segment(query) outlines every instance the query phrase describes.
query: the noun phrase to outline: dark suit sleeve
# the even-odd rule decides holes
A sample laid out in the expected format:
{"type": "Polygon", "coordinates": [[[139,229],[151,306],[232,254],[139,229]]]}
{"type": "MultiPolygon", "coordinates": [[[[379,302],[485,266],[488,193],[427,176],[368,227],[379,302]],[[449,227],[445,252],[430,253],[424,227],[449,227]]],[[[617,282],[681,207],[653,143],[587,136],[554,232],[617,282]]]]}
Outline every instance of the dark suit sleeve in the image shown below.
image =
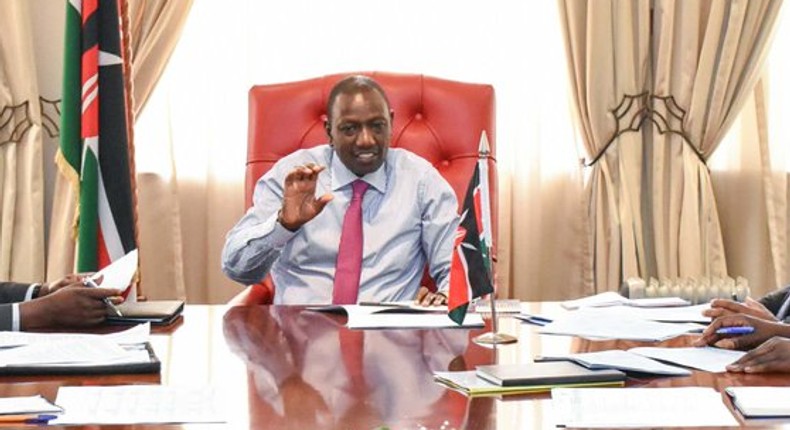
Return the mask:
{"type": "Polygon", "coordinates": [[[31,284],[8,282],[0,282],[0,303],[9,303],[20,302],[24,300],[27,291],[31,284]]]}
{"type": "Polygon", "coordinates": [[[28,290],[31,284],[16,283],[10,282],[0,282],[0,330],[7,331],[12,329],[12,307],[11,303],[19,302],[23,301],[28,290]]]}
{"type": "Polygon", "coordinates": [[[0,304],[0,331],[10,331],[12,328],[12,304],[0,304]]]}
{"type": "Polygon", "coordinates": [[[758,301],[762,304],[776,316],[782,305],[788,297],[788,293],[790,293],[790,286],[786,286],[786,287],[768,294],[760,299],[758,301]]]}

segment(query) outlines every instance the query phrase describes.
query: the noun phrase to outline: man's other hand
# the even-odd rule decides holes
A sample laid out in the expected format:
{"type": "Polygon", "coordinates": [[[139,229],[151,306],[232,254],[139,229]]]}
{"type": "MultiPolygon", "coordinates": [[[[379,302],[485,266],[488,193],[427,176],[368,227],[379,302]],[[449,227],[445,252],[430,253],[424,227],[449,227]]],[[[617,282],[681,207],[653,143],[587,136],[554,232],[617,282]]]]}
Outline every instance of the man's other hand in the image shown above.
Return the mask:
{"type": "Polygon", "coordinates": [[[432,292],[426,287],[422,286],[418,291],[415,301],[422,306],[438,306],[447,304],[447,297],[444,293],[440,292],[432,292]]]}
{"type": "Polygon", "coordinates": [[[727,366],[727,370],[733,372],[756,373],[779,372],[790,372],[790,339],[779,337],[773,337],[748,353],[733,363],[727,366]]]}
{"type": "Polygon", "coordinates": [[[774,314],[758,301],[751,298],[747,297],[744,303],[739,303],[732,300],[724,299],[715,299],[710,302],[710,309],[703,310],[703,315],[713,318],[729,315],[740,314],[749,315],[761,319],[771,321],[778,321],[774,314]]]}

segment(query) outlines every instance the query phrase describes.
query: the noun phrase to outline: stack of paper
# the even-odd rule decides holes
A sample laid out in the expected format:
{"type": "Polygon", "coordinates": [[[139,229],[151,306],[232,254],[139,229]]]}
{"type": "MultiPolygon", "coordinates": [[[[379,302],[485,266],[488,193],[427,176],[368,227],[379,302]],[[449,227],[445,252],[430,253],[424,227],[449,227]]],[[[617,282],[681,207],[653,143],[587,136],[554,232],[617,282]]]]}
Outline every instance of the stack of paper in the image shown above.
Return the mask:
{"type": "Polygon", "coordinates": [[[128,385],[126,386],[75,386],[61,387],[58,392],[56,403],[64,408],[65,413],[49,424],[61,425],[74,424],[127,424],[150,423],[218,423],[227,422],[217,391],[209,387],[192,388],[188,387],[176,387],[157,385],[128,385]]]}
{"type": "Polygon", "coordinates": [[[562,302],[561,304],[565,309],[574,310],[583,307],[600,307],[624,305],[642,307],[658,307],[687,306],[691,303],[679,297],[666,297],[635,299],[630,299],[614,292],[605,292],[595,295],[562,302]]]}
{"type": "Polygon", "coordinates": [[[654,359],[677,364],[687,367],[715,373],[725,372],[727,365],[737,360],[743,356],[746,352],[709,347],[683,347],[675,348],[653,347],[638,347],[629,349],[630,352],[654,359]]]}
{"type": "Polygon", "coordinates": [[[657,375],[674,376],[686,376],[692,374],[689,370],[665,364],[644,356],[639,355],[625,350],[607,350],[603,351],[549,356],[536,357],[536,361],[547,361],[566,360],[575,362],[589,369],[618,369],[627,372],[634,372],[657,375]]]}
{"type": "Polygon", "coordinates": [[[32,333],[22,333],[0,332],[0,342],[5,348],[0,349],[0,375],[80,374],[123,373],[155,373],[160,370],[161,364],[154,354],[148,342],[151,325],[143,324],[118,333],[102,335],[90,334],[32,333]]]}
{"type": "Polygon", "coordinates": [[[542,328],[539,332],[545,334],[569,335],[593,339],[618,339],[644,341],[662,341],[691,332],[700,331],[702,327],[695,324],[671,324],[639,319],[622,315],[585,308],[571,313],[560,319],[556,319],[542,328]]]}
{"type": "Polygon", "coordinates": [[[739,426],[737,422],[722,401],[721,395],[712,388],[704,387],[680,387],[678,388],[638,388],[604,389],[593,388],[575,389],[560,388],[552,390],[552,405],[557,427],[591,428],[682,427],[739,426]]]}
{"type": "Polygon", "coordinates": [[[624,383],[623,379],[599,382],[575,382],[553,383],[536,383],[521,385],[502,385],[488,381],[478,375],[477,371],[457,371],[455,372],[434,372],[434,379],[440,383],[470,396],[489,396],[522,394],[545,393],[556,387],[587,387],[610,386],[622,386],[624,383]]]}
{"type": "Polygon", "coordinates": [[[782,417],[790,417],[790,387],[754,387],[734,386],[725,388],[726,393],[731,396],[736,407],[744,417],[757,418],[782,417]]]}

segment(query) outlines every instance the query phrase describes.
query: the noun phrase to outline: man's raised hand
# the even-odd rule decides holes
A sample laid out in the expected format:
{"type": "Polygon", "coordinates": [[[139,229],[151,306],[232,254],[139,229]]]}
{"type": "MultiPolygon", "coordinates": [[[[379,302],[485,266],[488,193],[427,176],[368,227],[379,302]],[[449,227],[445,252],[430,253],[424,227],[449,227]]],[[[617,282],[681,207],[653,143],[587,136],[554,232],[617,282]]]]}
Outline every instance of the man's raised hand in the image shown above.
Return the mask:
{"type": "Polygon", "coordinates": [[[286,177],[284,183],[284,193],[283,204],[277,219],[283,227],[291,231],[296,231],[304,224],[316,217],[334,196],[328,193],[316,198],[315,193],[318,176],[326,167],[310,163],[295,167],[286,177]]]}

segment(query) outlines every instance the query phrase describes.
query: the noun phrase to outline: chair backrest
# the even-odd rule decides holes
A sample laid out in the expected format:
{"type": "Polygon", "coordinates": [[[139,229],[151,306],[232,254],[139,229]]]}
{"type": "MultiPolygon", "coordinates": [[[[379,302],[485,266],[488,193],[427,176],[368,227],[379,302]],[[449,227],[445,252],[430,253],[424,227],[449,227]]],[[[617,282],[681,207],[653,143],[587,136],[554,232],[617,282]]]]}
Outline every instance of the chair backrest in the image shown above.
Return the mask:
{"type": "MultiPolygon", "coordinates": [[[[328,93],[337,81],[352,74],[369,75],[384,88],[394,113],[393,134],[391,146],[410,150],[432,163],[453,188],[461,205],[478,156],[478,150],[482,131],[486,131],[491,151],[489,159],[489,181],[491,188],[492,210],[493,255],[496,256],[497,218],[497,193],[495,115],[495,97],[492,85],[464,83],[415,74],[400,74],[381,72],[363,72],[330,75],[308,80],[278,84],[254,86],[249,93],[249,121],[245,195],[247,208],[251,205],[255,182],[281,158],[299,149],[323,144],[328,141],[324,128],[328,93]]],[[[259,291],[254,297],[233,301],[245,303],[272,300],[266,291],[259,291]]]]}

